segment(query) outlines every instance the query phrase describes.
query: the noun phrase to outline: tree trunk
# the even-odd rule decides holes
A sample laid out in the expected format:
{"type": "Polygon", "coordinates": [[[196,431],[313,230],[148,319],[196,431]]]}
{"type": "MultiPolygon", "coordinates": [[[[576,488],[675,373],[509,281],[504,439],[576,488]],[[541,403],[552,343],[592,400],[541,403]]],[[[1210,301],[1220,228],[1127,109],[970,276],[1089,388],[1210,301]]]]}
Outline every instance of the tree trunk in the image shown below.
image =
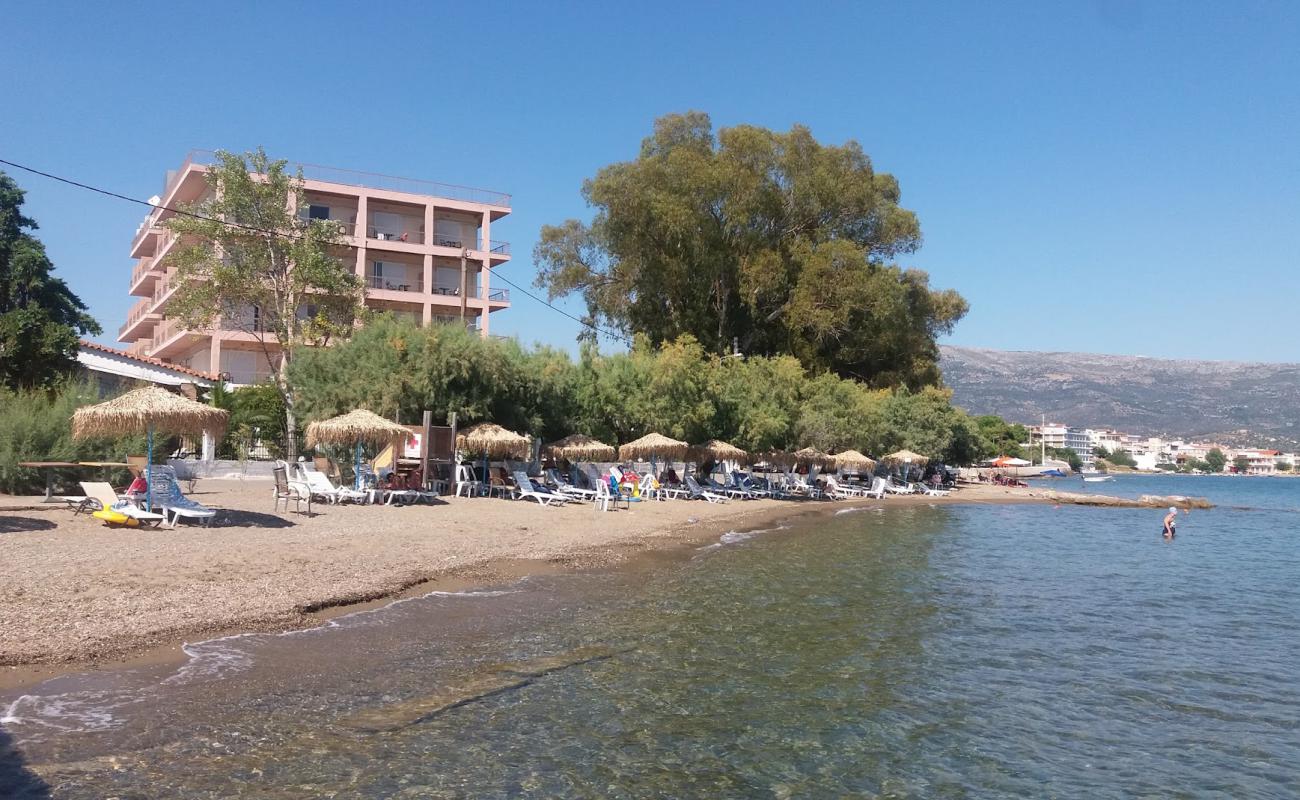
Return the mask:
{"type": "Polygon", "coordinates": [[[287,350],[282,353],[278,373],[279,386],[285,405],[285,433],[286,437],[285,446],[286,462],[291,464],[297,461],[297,433],[296,414],[294,405],[295,399],[289,386],[288,379],[289,354],[287,350]]]}

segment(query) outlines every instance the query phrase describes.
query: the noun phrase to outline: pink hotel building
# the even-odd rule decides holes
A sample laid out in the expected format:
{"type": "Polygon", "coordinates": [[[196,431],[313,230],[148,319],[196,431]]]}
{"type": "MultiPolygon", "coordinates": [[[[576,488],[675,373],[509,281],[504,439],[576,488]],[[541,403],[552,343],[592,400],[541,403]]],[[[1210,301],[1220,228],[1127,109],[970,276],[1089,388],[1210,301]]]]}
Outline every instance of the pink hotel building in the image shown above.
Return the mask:
{"type": "MultiPolygon", "coordinates": [[[[491,224],[510,213],[510,195],[485,190],[308,165],[290,165],[301,168],[305,183],[305,207],[298,210],[303,217],[335,220],[342,225],[348,258],[366,284],[366,306],[410,317],[421,324],[459,321],[461,302],[461,257],[467,257],[466,325],[488,336],[490,314],[510,306],[508,290],[491,288],[491,268],[509,260],[509,244],[491,239],[491,224]]],[[[242,310],[240,324],[208,331],[189,331],[168,315],[168,304],[175,289],[175,266],[168,260],[178,238],[160,223],[174,214],[167,208],[203,199],[210,191],[203,173],[216,160],[211,152],[196,151],[175,171],[169,172],[157,207],[146,216],[133,238],[130,255],[136,260],[128,292],[139,297],[119,332],[118,341],[129,343],[128,351],[204,372],[224,375],[233,384],[253,384],[269,377],[271,368],[258,341],[257,308],[242,310]]]]}

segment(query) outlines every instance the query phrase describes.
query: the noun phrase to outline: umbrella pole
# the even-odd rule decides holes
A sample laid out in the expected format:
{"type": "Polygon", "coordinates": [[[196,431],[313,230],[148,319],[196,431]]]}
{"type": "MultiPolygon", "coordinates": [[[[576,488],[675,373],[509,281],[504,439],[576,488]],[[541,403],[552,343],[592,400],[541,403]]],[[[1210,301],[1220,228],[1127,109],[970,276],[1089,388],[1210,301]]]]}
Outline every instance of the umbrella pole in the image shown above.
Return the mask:
{"type": "Polygon", "coordinates": [[[483,460],[483,487],[490,495],[491,487],[491,481],[489,459],[488,455],[485,452],[483,460]]]}
{"type": "Polygon", "coordinates": [[[359,441],[355,446],[354,467],[354,489],[361,490],[361,474],[360,472],[362,456],[362,445],[359,441]]]}
{"type": "Polygon", "coordinates": [[[152,499],[154,488],[152,477],[153,434],[154,433],[153,426],[149,425],[147,431],[147,453],[146,476],[146,494],[145,509],[147,512],[151,511],[152,499]]]}

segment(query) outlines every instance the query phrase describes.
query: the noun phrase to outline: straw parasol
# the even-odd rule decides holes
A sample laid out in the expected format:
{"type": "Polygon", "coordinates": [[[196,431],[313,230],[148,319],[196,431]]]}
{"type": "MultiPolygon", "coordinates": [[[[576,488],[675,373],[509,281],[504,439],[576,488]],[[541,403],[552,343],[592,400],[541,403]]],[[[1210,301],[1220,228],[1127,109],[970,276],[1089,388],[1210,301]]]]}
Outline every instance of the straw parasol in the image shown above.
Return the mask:
{"type": "Polygon", "coordinates": [[[808,466],[816,465],[819,466],[834,466],[834,457],[810,447],[806,447],[791,454],[791,457],[796,464],[808,466]]]}
{"type": "Polygon", "coordinates": [[[106,402],[78,409],[74,413],[72,421],[73,438],[84,438],[96,436],[117,436],[126,433],[146,432],[148,455],[146,467],[146,480],[149,487],[145,506],[149,506],[153,493],[152,474],[153,437],[155,430],[179,434],[200,435],[208,431],[215,437],[219,436],[228,424],[229,413],[170,392],[155,385],[150,385],[126,393],[106,402]]]}
{"type": "Polygon", "coordinates": [[[833,455],[835,466],[840,469],[848,469],[860,471],[874,469],[877,462],[856,450],[851,449],[833,455]]]}
{"type": "Polygon", "coordinates": [[[701,445],[693,446],[690,450],[691,456],[700,461],[725,461],[748,462],[749,454],[745,451],[729,443],[717,440],[711,440],[701,445]]]}
{"type": "Polygon", "coordinates": [[[467,452],[482,454],[486,458],[527,458],[530,454],[531,439],[526,436],[513,432],[493,423],[484,422],[473,426],[458,434],[456,441],[457,447],[467,452]]]}
{"type": "Polygon", "coordinates": [[[379,449],[393,443],[395,447],[410,437],[410,429],[388,420],[366,409],[358,409],[333,418],[309,423],[306,433],[307,447],[316,447],[320,445],[355,445],[354,468],[354,488],[360,488],[360,469],[363,443],[379,449]]]}
{"type": "Polygon", "coordinates": [[[757,462],[765,462],[771,465],[787,469],[793,466],[796,462],[793,453],[781,450],[772,450],[753,454],[752,457],[757,462]]]}
{"type": "Polygon", "coordinates": [[[619,459],[623,461],[643,461],[648,459],[663,458],[674,460],[684,458],[689,447],[687,443],[670,438],[658,433],[651,433],[632,442],[620,446],[618,452],[619,459]]]}
{"type": "Polygon", "coordinates": [[[905,481],[912,464],[924,464],[928,462],[927,457],[906,449],[884,456],[886,461],[903,464],[903,476],[905,481]]]}
{"type": "Polygon", "coordinates": [[[929,458],[906,449],[894,452],[884,457],[885,460],[891,462],[898,462],[910,464],[913,463],[923,464],[928,462],[929,458]]]}
{"type": "Polygon", "coordinates": [[[547,455],[555,459],[560,459],[568,461],[612,461],[616,454],[615,448],[583,434],[574,434],[547,445],[544,449],[547,455]]]}

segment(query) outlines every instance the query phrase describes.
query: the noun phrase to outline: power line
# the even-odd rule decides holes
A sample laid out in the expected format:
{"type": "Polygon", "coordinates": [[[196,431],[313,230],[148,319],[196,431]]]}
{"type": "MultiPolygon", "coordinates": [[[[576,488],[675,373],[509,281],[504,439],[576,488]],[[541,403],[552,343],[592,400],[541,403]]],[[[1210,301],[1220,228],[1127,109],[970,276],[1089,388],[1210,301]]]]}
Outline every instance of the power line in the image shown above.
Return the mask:
{"type": "MultiPolygon", "coordinates": [[[[113,198],[155,209],[161,209],[180,215],[212,222],[256,233],[290,239],[298,239],[297,235],[215,218],[169,206],[157,205],[150,202],[53,174],[1,158],[0,163],[12,167],[59,182],[113,198]]],[[[633,342],[619,333],[605,330],[590,322],[575,316],[542,299],[498,272],[496,276],[535,301],[560,314],[598,333],[630,346],[633,342]]]]}

